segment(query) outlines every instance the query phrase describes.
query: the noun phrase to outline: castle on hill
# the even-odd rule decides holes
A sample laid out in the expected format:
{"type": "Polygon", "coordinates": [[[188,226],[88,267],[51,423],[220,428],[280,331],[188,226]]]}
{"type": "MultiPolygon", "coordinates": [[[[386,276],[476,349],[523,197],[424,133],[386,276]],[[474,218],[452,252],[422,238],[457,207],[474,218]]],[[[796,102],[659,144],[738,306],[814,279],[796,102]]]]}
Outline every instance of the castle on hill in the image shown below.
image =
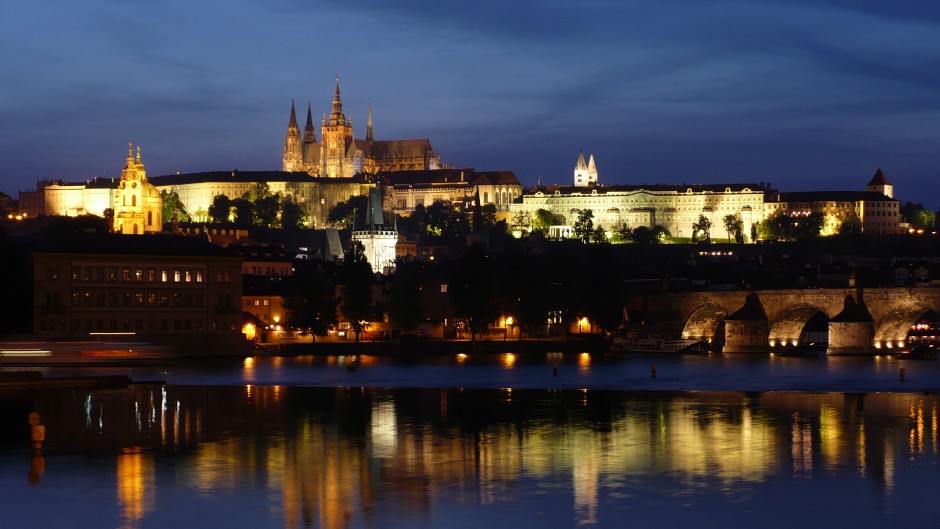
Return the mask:
{"type": "Polygon", "coordinates": [[[429,139],[374,140],[372,110],[369,106],[365,139],[356,139],[353,133],[352,120],[347,118],[343,112],[338,76],[337,78],[331,113],[323,118],[318,143],[312,116],[312,107],[308,104],[305,129],[302,136],[297,122],[295,107],[292,100],[290,117],[284,145],[283,171],[303,171],[315,177],[342,178],[361,173],[374,174],[378,172],[428,170],[439,169],[440,157],[434,152],[429,139]]]}

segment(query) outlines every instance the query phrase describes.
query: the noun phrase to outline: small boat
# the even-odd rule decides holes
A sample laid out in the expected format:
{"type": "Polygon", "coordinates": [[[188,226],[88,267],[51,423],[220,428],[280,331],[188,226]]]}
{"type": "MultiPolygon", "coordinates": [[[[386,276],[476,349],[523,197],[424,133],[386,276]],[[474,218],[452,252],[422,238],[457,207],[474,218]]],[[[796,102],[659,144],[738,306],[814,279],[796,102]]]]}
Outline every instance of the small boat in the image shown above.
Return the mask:
{"type": "Polygon", "coordinates": [[[613,338],[609,349],[614,352],[641,353],[669,353],[692,354],[708,354],[708,341],[668,335],[650,335],[648,336],[626,336],[613,338]]]}
{"type": "Polygon", "coordinates": [[[937,360],[940,355],[940,350],[935,343],[930,343],[928,344],[917,344],[901,350],[893,355],[895,358],[902,359],[937,360]]]}
{"type": "Polygon", "coordinates": [[[64,341],[60,342],[42,341],[0,342],[0,366],[42,366],[65,365],[111,364],[132,364],[164,361],[179,357],[179,353],[173,348],[142,342],[90,341],[64,341]]]}

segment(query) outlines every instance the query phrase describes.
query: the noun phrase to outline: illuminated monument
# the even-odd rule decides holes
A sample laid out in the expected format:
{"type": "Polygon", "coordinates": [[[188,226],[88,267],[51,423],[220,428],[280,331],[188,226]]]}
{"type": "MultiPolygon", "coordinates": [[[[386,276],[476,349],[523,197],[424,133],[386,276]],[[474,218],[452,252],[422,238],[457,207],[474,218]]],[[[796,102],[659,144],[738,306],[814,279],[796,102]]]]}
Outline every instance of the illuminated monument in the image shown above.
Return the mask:
{"type": "Polygon", "coordinates": [[[297,121],[293,101],[285,141],[282,167],[284,171],[304,171],[312,176],[334,178],[350,177],[358,173],[374,174],[380,171],[406,171],[436,169],[440,167],[440,157],[433,151],[429,139],[375,140],[373,134],[372,112],[370,105],[365,139],[355,139],[351,120],[343,113],[338,76],[331,111],[322,121],[320,143],[317,142],[310,104],[308,108],[305,128],[302,137],[297,121]]]}
{"type": "Polygon", "coordinates": [[[132,147],[129,143],[129,149],[126,164],[117,187],[113,192],[111,201],[114,215],[113,222],[113,229],[114,233],[131,234],[153,233],[162,231],[162,200],[158,189],[148,181],[144,166],[141,161],[139,145],[136,160],[133,155],[132,147]]]}

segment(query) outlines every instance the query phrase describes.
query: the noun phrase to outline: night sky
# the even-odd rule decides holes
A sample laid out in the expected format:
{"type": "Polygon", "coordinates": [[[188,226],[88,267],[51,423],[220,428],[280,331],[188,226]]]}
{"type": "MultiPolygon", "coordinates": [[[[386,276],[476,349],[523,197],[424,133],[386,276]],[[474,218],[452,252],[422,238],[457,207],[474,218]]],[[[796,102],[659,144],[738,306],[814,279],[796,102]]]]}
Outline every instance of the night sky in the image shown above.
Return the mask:
{"type": "Polygon", "coordinates": [[[336,74],[340,76],[344,107],[358,137],[364,137],[367,105],[373,103],[376,139],[430,138],[445,163],[482,170],[513,170],[523,183],[570,183],[579,148],[596,155],[601,184],[769,182],[782,191],[862,189],[879,166],[896,187],[895,197],[938,208],[940,197],[940,5],[934,1],[832,0],[763,1],[477,0],[472,2],[359,0],[352,2],[211,0],[85,1],[6,2],[0,10],[0,190],[15,197],[41,179],[79,180],[119,176],[129,141],[139,145],[149,175],[216,170],[279,170],[291,100],[296,99],[301,127],[309,101],[317,123],[329,111],[336,74]]]}

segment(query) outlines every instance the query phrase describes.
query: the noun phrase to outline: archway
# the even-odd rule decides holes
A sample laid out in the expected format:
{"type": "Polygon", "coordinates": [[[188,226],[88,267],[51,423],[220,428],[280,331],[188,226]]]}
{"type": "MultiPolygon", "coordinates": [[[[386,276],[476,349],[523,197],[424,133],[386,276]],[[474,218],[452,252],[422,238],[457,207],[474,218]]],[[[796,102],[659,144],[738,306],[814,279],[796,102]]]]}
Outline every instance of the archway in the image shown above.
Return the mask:
{"type": "MultiPolygon", "coordinates": [[[[726,313],[725,309],[713,304],[707,303],[694,309],[687,319],[682,331],[682,338],[690,339],[706,340],[710,343],[714,342],[717,334],[723,324],[726,313]]],[[[723,331],[720,337],[723,341],[723,331]]]]}
{"type": "Polygon", "coordinates": [[[920,336],[933,336],[930,332],[937,319],[937,311],[928,306],[921,304],[912,304],[893,309],[880,321],[875,330],[874,343],[875,348],[883,352],[889,352],[906,346],[910,333],[914,332],[913,336],[921,340],[920,336]]]}
{"type": "Polygon", "coordinates": [[[770,347],[774,349],[801,347],[815,347],[824,351],[829,342],[828,332],[829,317],[821,308],[808,304],[802,304],[784,310],[771,325],[768,339],[770,347]]]}

